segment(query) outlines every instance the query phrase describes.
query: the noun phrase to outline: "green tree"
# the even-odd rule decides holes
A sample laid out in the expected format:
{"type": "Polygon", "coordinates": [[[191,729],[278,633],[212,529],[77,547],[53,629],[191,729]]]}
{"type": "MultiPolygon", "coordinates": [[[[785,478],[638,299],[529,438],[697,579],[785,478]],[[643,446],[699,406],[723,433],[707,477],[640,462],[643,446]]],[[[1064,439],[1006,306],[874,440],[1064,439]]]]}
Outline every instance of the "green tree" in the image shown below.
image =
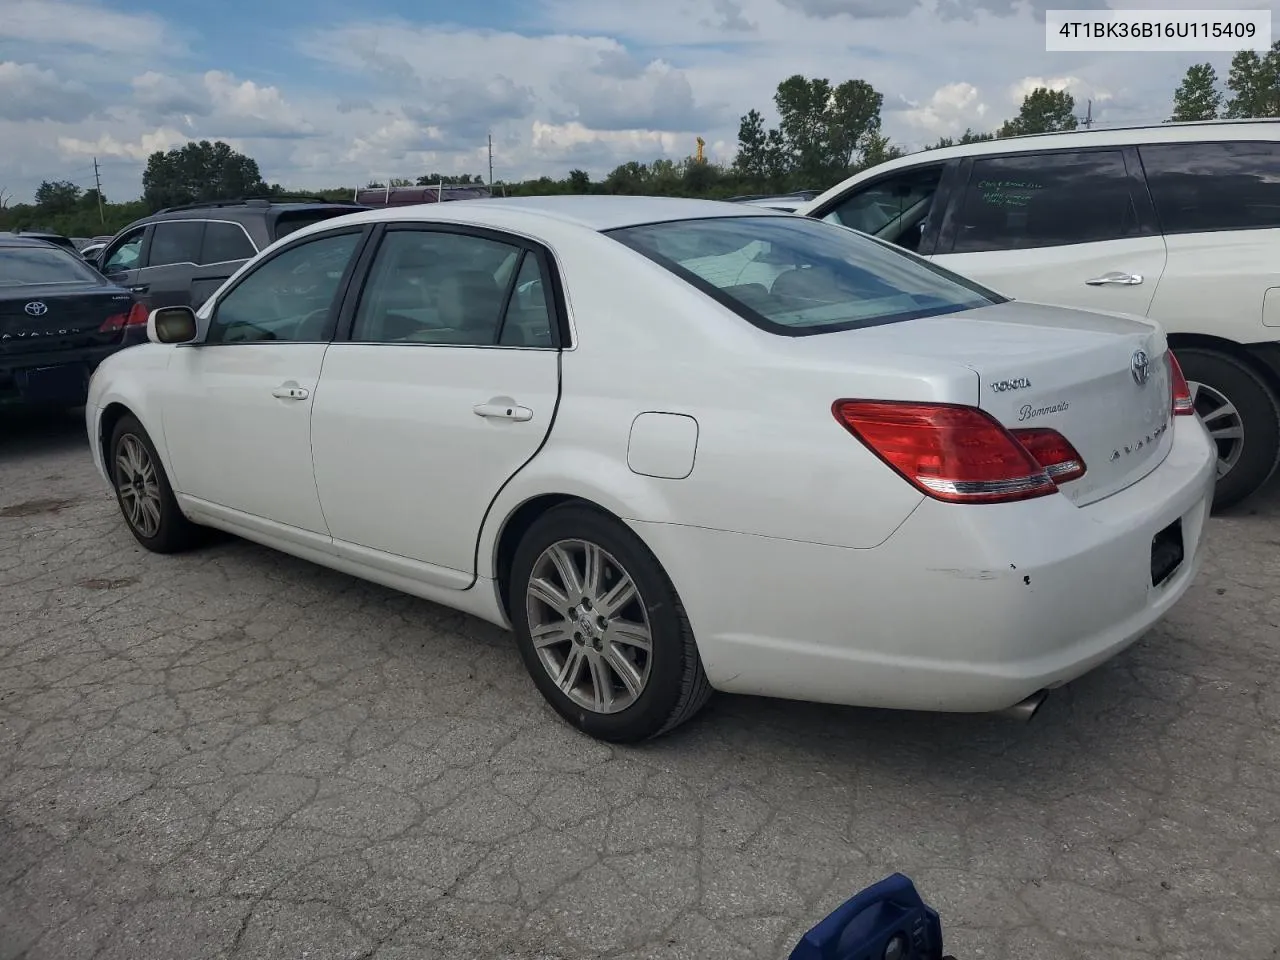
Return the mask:
{"type": "Polygon", "coordinates": [[[873,133],[868,135],[867,139],[862,148],[862,162],[864,167],[871,167],[890,160],[906,155],[906,151],[890,142],[889,138],[878,133],[873,133]]]}
{"type": "Polygon", "coordinates": [[[652,192],[647,189],[651,180],[651,174],[648,164],[631,161],[618,166],[607,175],[604,182],[605,192],[612,194],[646,194],[652,192]]]}
{"type": "Polygon", "coordinates": [[[35,202],[42,212],[48,215],[55,215],[69,213],[76,209],[82,197],[82,189],[71,181],[43,181],[37,189],[35,195],[35,202]]]}
{"type": "Polygon", "coordinates": [[[152,210],[170,206],[266,194],[270,190],[262,179],[257,162],[221,141],[213,142],[203,140],[164,152],[157,151],[149,157],[142,179],[144,198],[152,210]]]}
{"type": "Polygon", "coordinates": [[[769,132],[759,111],[752,109],[741,118],[738,136],[738,150],[733,163],[734,170],[741,175],[750,179],[761,180],[766,179],[771,173],[769,132]]]}
{"type": "Polygon", "coordinates": [[[925,147],[926,150],[937,149],[958,145],[962,145],[992,140],[996,139],[996,135],[992,133],[984,133],[976,132],[967,127],[965,131],[959,138],[942,137],[935,143],[925,147]]]}
{"type": "Polygon", "coordinates": [[[865,151],[873,146],[884,159],[891,159],[890,152],[897,150],[896,156],[903,152],[889,147],[888,140],[880,137],[883,96],[864,80],[855,79],[843,82],[834,89],[828,115],[829,164],[837,174],[845,174],[860,154],[863,165],[870,165],[865,151]]]}
{"type": "Polygon", "coordinates": [[[1227,85],[1232,94],[1226,110],[1226,117],[1236,119],[1280,117],[1280,41],[1275,41],[1267,53],[1261,56],[1254,50],[1239,51],[1232,59],[1227,85]]]}
{"type": "Polygon", "coordinates": [[[859,150],[880,128],[883,96],[863,80],[848,80],[833,88],[829,80],[824,78],[809,78],[796,74],[779,83],[774,99],[780,117],[779,130],[790,170],[806,181],[823,182],[846,175],[859,150]]]}
{"type": "Polygon", "coordinates": [[[1218,77],[1211,63],[1201,63],[1189,67],[1174,95],[1173,112],[1168,122],[1206,121],[1216,119],[1222,106],[1223,96],[1217,87],[1218,77]]]}
{"type": "Polygon", "coordinates": [[[1024,99],[1018,116],[1006,122],[1001,128],[998,136],[1002,137],[1075,130],[1078,124],[1075,114],[1075,101],[1071,94],[1065,90],[1057,91],[1044,87],[1039,87],[1030,92],[1024,99]]]}

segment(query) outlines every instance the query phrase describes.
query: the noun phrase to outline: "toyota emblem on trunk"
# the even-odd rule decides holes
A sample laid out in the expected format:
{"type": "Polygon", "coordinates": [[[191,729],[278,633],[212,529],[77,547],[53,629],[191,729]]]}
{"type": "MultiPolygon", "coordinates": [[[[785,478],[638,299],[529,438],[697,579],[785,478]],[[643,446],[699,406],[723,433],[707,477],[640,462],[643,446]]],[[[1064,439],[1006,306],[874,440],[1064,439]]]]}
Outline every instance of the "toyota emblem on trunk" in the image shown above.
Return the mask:
{"type": "Polygon", "coordinates": [[[1149,379],[1150,373],[1150,365],[1148,356],[1144,350],[1136,350],[1131,357],[1131,372],[1135,383],[1141,386],[1145,386],[1149,379]]]}
{"type": "Polygon", "coordinates": [[[36,317],[45,315],[48,311],[47,305],[41,301],[33,301],[27,303],[24,308],[25,312],[31,316],[36,317]]]}

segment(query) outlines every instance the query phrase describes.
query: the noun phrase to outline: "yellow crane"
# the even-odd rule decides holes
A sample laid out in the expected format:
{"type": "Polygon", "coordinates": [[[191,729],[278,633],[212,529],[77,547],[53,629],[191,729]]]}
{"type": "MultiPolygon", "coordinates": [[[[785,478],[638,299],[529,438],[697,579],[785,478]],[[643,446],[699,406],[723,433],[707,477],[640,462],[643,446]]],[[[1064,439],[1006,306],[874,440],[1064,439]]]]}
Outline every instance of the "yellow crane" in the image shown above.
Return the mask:
{"type": "Polygon", "coordinates": [[[704,155],[705,141],[700,135],[696,139],[696,160],[699,164],[704,162],[704,155]]]}

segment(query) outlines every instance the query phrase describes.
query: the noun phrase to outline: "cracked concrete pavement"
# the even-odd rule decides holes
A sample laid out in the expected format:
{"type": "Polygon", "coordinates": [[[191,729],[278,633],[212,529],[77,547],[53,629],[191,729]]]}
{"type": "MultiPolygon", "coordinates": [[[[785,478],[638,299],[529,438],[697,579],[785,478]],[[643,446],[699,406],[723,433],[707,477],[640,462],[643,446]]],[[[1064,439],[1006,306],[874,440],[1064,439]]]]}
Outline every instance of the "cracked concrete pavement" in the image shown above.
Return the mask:
{"type": "Polygon", "coordinates": [[[782,958],[805,929],[858,888],[900,869],[943,914],[948,948],[962,960],[1276,958],[1280,929],[1280,494],[1212,522],[1209,559],[1198,583],[1173,616],[1125,655],[1054,695],[1030,726],[991,718],[900,714],[721,696],[687,728],[642,748],[610,748],[569,731],[541,702],[506,634],[464,616],[232,539],[185,557],[154,557],[137,548],[89,461],[79,420],[0,422],[0,959],[11,960],[271,958],[782,958]]]}

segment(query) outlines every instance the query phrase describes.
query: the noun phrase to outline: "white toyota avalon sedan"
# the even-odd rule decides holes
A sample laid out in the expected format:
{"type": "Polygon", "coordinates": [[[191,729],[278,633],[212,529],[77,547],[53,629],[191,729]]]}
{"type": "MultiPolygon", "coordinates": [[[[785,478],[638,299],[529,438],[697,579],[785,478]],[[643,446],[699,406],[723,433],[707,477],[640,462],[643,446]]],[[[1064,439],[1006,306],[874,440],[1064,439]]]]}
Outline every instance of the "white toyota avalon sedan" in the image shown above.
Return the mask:
{"type": "Polygon", "coordinates": [[[629,742],[663,733],[694,715],[714,690],[846,704],[937,711],[1033,711],[1045,694],[1131,645],[1184,594],[1198,569],[1217,457],[1160,328],[1144,320],[1013,301],[893,247],[842,227],[749,205],[641,197],[556,197],[473,201],[353,213],[290,234],[247,263],[194,315],[184,307],[155,310],[146,343],[110,357],[93,376],[86,416],[94,456],[138,542],[161,554],[193,546],[208,526],[509,626],[537,688],[567,721],[596,738],[629,742]]]}

